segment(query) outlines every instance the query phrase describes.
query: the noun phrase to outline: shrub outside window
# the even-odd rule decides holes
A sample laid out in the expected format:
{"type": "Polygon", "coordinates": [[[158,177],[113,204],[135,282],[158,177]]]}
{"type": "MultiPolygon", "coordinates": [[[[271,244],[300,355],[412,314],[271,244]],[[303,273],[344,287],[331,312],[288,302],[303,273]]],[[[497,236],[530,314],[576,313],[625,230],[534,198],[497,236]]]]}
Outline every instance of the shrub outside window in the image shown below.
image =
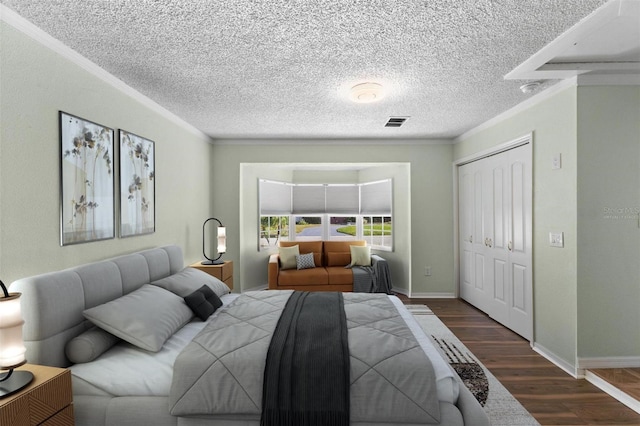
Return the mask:
{"type": "Polygon", "coordinates": [[[260,221],[260,248],[277,247],[279,241],[289,241],[289,216],[261,216],[260,221]]]}

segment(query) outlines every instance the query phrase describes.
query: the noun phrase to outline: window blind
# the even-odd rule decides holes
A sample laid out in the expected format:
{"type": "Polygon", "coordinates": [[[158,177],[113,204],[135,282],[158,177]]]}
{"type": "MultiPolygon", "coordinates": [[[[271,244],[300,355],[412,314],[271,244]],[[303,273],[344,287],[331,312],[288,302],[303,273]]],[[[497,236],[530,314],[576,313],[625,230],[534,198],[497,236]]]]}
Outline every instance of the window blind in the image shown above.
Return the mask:
{"type": "Polygon", "coordinates": [[[259,180],[259,195],[260,215],[287,215],[291,213],[292,209],[292,186],[286,183],[263,180],[259,180]]]}
{"type": "Polygon", "coordinates": [[[335,214],[358,214],[360,206],[360,190],[358,185],[326,185],[326,213],[335,214]]]}
{"type": "Polygon", "coordinates": [[[392,212],[392,183],[391,179],[382,181],[362,184],[361,187],[361,214],[390,215],[392,212]]]}
{"type": "Polygon", "coordinates": [[[259,182],[260,186],[259,201],[261,215],[316,214],[359,214],[390,215],[392,211],[392,179],[382,181],[360,184],[291,184],[283,182],[276,182],[261,179],[259,182]]]}
{"type": "Polygon", "coordinates": [[[325,185],[299,185],[297,184],[292,187],[293,213],[296,214],[316,214],[325,212],[325,185]]]}

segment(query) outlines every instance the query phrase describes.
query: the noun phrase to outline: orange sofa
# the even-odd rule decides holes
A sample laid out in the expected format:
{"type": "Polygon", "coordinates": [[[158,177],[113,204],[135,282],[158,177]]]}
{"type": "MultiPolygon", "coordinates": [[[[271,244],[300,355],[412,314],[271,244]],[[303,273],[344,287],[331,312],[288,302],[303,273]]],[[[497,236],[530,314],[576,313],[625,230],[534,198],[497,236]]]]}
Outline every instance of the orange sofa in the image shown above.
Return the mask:
{"type": "Polygon", "coordinates": [[[357,241],[280,241],[280,247],[289,247],[299,245],[299,254],[313,253],[314,257],[315,268],[298,270],[294,269],[281,269],[279,254],[272,254],[269,259],[268,270],[268,289],[286,289],[310,291],[353,291],[353,271],[344,267],[351,263],[350,245],[363,246],[367,245],[365,241],[357,241]]]}

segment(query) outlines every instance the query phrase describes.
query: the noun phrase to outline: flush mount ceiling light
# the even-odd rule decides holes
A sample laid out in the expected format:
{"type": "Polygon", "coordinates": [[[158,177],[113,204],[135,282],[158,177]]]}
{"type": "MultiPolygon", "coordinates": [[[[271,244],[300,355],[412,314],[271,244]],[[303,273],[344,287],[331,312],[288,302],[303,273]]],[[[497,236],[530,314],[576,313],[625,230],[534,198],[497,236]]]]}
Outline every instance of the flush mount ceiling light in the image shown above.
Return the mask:
{"type": "Polygon", "coordinates": [[[384,88],[381,84],[368,82],[355,85],[350,89],[349,96],[351,100],[357,103],[369,103],[381,100],[385,94],[384,88]]]}

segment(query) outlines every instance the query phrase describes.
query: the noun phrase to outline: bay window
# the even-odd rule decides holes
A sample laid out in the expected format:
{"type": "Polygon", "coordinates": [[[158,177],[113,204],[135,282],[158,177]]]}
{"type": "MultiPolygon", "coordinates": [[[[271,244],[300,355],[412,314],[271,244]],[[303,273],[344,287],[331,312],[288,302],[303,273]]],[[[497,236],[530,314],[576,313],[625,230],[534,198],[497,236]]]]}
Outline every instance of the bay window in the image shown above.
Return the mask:
{"type": "Polygon", "coordinates": [[[392,251],[393,247],[392,218],[392,180],[388,179],[379,181],[353,184],[297,184],[259,179],[259,207],[260,211],[259,240],[259,249],[276,247],[278,242],[285,239],[290,241],[333,240],[365,240],[373,248],[392,251]]]}

